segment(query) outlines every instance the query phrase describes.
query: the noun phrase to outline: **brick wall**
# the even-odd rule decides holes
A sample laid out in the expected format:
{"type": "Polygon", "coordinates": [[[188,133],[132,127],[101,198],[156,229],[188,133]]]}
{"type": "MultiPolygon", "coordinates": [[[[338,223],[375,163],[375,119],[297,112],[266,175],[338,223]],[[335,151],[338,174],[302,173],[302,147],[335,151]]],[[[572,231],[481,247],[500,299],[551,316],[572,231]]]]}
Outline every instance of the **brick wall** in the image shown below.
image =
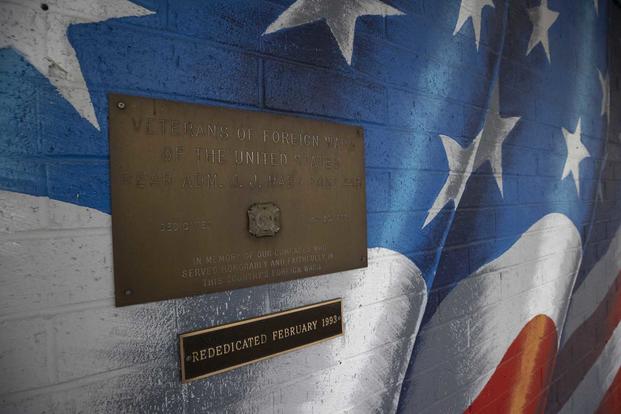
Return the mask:
{"type": "MultiPolygon", "coordinates": [[[[497,408],[519,390],[519,379],[543,383],[523,401],[545,407],[549,388],[552,401],[562,401],[577,413],[586,400],[600,401],[614,380],[589,383],[589,366],[611,375],[585,355],[571,355],[589,365],[573,374],[554,362],[569,339],[561,339],[566,321],[580,327],[604,297],[617,307],[614,296],[605,296],[619,270],[618,230],[621,219],[621,150],[618,115],[619,64],[614,57],[607,67],[606,38],[616,51],[619,34],[604,23],[619,11],[602,1],[596,16],[591,2],[562,5],[550,0],[550,8],[562,11],[551,35],[552,63],[565,66],[565,72],[552,74],[541,45],[525,58],[524,50],[529,37],[526,8],[540,5],[538,1],[502,2],[483,8],[481,37],[477,48],[472,19],[456,31],[459,1],[386,1],[405,15],[360,17],[356,23],[352,65],[348,65],[324,20],[263,36],[266,28],[291,6],[292,1],[151,1],[73,2],[57,0],[45,3],[0,2],[5,49],[0,49],[0,360],[0,412],[393,412],[399,404],[402,412],[457,412],[472,407],[497,408]],[[365,130],[369,268],[283,283],[122,308],[114,308],[108,170],[107,97],[112,92],[295,115],[363,126],[365,130]],[[346,336],[183,386],[179,380],[177,334],[324,300],[344,297],[346,336]],[[468,147],[484,126],[494,85],[500,84],[500,116],[521,118],[503,144],[502,194],[488,163],[472,174],[458,170],[465,188],[462,199],[441,208],[429,226],[423,224],[451,170],[440,134],[468,147]],[[562,128],[574,131],[579,115],[582,121],[582,141],[592,155],[580,164],[580,195],[571,177],[560,179],[567,154],[562,128]],[[537,353],[545,363],[531,371],[499,380],[493,374],[518,336],[524,345],[516,358],[537,353]],[[597,69],[610,73],[612,96],[610,123],[599,112],[601,97],[597,69]],[[556,330],[533,340],[523,328],[540,313],[552,320],[556,330]],[[572,312],[572,294],[583,286],[604,292],[572,312]],[[486,384],[500,384],[508,393],[484,402],[486,384]],[[57,21],[68,21],[67,44],[58,42],[57,21]],[[91,102],[100,129],[84,116],[91,102]],[[554,349],[547,354],[545,336],[559,337],[554,349]],[[29,41],[16,44],[5,40],[13,33],[29,41]],[[66,97],[88,94],[90,102],[66,97]],[[562,377],[570,378],[570,388],[559,385],[562,377]],[[80,66],[71,65],[72,49],[80,66]],[[45,57],[43,68],[32,63],[45,57]],[[25,35],[35,27],[33,41],[25,35]]],[[[621,343],[610,331],[601,335],[601,344],[621,343]]],[[[603,355],[618,355],[609,346],[603,355]]],[[[564,405],[547,402],[553,411],[564,405]]]]}

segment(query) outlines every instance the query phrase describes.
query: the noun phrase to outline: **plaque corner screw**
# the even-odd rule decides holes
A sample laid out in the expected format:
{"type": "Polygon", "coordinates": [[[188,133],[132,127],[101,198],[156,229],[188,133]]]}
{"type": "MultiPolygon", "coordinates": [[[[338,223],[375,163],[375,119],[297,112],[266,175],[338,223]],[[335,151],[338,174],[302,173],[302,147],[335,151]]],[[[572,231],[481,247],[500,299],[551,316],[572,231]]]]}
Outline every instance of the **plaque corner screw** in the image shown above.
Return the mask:
{"type": "Polygon", "coordinates": [[[118,102],[117,103],[117,108],[121,110],[124,110],[126,108],[126,104],[124,102],[120,101],[118,102]]]}
{"type": "Polygon", "coordinates": [[[132,295],[133,293],[134,292],[130,289],[126,289],[124,292],[125,295],[128,296],[132,295]]]}

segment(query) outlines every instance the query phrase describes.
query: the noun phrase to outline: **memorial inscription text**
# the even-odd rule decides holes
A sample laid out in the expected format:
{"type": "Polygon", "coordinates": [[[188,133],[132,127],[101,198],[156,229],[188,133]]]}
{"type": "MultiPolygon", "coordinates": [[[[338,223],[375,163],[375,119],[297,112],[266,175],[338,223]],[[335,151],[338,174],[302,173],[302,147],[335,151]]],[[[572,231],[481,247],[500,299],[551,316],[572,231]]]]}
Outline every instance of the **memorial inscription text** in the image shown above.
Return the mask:
{"type": "Polygon", "coordinates": [[[307,346],[319,342],[342,335],[343,329],[342,300],[335,299],[324,302],[233,323],[181,334],[179,343],[181,375],[182,382],[187,382],[219,373],[244,365],[307,346]]]}
{"type": "Polygon", "coordinates": [[[362,130],[356,127],[276,115],[110,94],[110,133],[112,204],[116,292],[117,304],[122,305],[285,280],[358,267],[366,266],[366,229],[362,130]],[[256,203],[272,203],[279,212],[283,227],[276,233],[258,240],[248,232],[247,208],[256,203]]]}

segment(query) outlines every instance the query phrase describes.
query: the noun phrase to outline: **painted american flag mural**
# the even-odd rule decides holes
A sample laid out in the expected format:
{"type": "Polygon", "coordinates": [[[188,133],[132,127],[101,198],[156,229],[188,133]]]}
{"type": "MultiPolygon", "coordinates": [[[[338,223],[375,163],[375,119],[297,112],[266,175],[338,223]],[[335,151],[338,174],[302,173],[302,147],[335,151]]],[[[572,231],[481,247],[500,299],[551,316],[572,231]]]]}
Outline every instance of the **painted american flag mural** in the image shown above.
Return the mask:
{"type": "Polygon", "coordinates": [[[441,0],[331,0],[195,1],[59,0],[46,2],[1,0],[0,5],[0,229],[0,363],[5,374],[0,381],[0,412],[561,412],[621,412],[621,231],[621,118],[618,111],[620,33],[614,22],[621,14],[617,4],[603,0],[441,0]],[[106,106],[108,91],[334,120],[364,126],[366,143],[369,268],[272,285],[119,309],[113,307],[106,106]],[[346,337],[184,386],[177,381],[176,334],[183,332],[340,296],[344,298],[346,337]]]}

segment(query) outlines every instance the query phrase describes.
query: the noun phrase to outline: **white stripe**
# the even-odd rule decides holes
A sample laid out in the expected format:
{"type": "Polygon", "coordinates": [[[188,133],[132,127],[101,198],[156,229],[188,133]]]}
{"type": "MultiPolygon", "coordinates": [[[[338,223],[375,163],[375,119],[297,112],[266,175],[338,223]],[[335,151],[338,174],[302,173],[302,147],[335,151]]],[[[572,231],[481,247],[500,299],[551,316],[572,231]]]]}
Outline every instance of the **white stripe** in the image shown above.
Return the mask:
{"type": "Polygon", "coordinates": [[[605,297],[612,288],[618,275],[621,270],[621,229],[619,227],[605,254],[594,266],[578,289],[573,293],[562,337],[562,344],[564,345],[568,339],[579,326],[588,318],[589,318],[605,297]]]}
{"type": "Polygon", "coordinates": [[[616,375],[621,367],[621,324],[615,328],[613,334],[600,355],[572,394],[570,398],[561,409],[559,413],[593,413],[597,409],[601,402],[603,397],[611,385],[616,375]]]}
{"type": "MultiPolygon", "coordinates": [[[[0,191],[0,311],[4,335],[0,335],[0,350],[6,380],[0,379],[0,389],[26,392],[25,399],[54,394],[57,401],[69,400],[78,407],[110,406],[109,412],[115,412],[114,403],[120,395],[139,394],[144,396],[144,412],[158,405],[162,386],[172,380],[164,368],[160,374],[153,374],[145,364],[128,365],[129,361],[145,362],[145,351],[163,367],[176,367],[176,333],[220,323],[339,297],[343,297],[345,336],[235,370],[192,385],[191,405],[219,412],[226,406],[233,412],[336,412],[340,410],[390,412],[395,410],[402,382],[427,300],[426,285],[417,266],[402,254],[383,248],[369,249],[369,264],[366,268],[247,289],[121,308],[114,308],[110,216],[95,210],[41,197],[0,191]],[[49,349],[50,361],[58,359],[60,368],[48,367],[33,355],[47,355],[44,341],[32,341],[49,316],[54,314],[55,331],[57,346],[49,349]],[[110,380],[98,385],[96,393],[82,392],[80,378],[95,378],[103,373],[128,368],[135,380],[110,380]],[[63,393],[56,391],[58,370],[62,376],[63,393]],[[258,301],[267,304],[263,310],[251,306],[258,301]],[[22,322],[23,315],[33,319],[33,323],[22,322]]],[[[6,410],[13,412],[23,411],[24,404],[7,397],[6,401],[19,409],[6,410]]],[[[166,391],[173,400],[182,396],[166,391]]],[[[179,385],[173,374],[173,386],[179,385]]]]}
{"type": "Polygon", "coordinates": [[[478,395],[488,381],[508,348],[527,322],[537,315],[543,314],[549,316],[559,327],[567,307],[568,298],[581,257],[581,237],[573,222],[563,215],[555,213],[543,217],[525,233],[503,254],[462,281],[447,295],[430,321],[420,333],[417,339],[419,347],[414,364],[412,395],[406,396],[412,405],[409,410],[420,410],[463,412],[478,395]]]}

